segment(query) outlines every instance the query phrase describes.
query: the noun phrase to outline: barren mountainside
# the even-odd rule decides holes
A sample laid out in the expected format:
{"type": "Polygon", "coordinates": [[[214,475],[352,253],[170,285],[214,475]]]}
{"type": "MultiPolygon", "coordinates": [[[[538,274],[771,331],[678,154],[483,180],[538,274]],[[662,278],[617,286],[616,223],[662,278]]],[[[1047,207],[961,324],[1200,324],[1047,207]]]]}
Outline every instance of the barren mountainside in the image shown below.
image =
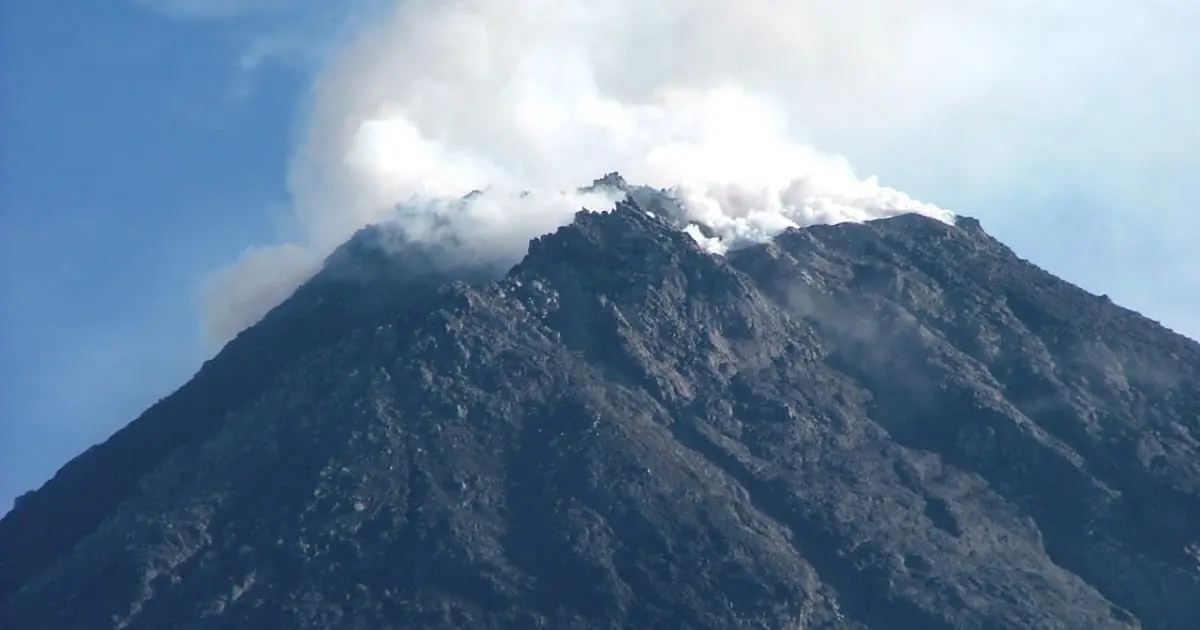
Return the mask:
{"type": "Polygon", "coordinates": [[[0,521],[0,628],[546,628],[1195,629],[1200,616],[1200,345],[1023,261],[968,217],[950,225],[919,216],[789,230],[768,243],[713,256],[664,219],[643,191],[608,213],[580,213],[572,224],[535,240],[513,269],[445,268],[428,251],[394,246],[385,226],[367,228],[332,256],[321,273],[205,365],[194,379],[106,441],[77,457],[0,521]]]}

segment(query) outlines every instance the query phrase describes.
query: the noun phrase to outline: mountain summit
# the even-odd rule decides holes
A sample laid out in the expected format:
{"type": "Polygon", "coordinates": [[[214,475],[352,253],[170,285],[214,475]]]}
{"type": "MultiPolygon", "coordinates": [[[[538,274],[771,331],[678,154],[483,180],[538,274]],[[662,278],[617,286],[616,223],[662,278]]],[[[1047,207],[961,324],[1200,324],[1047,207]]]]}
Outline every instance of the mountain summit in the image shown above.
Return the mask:
{"type": "MultiPolygon", "coordinates": [[[[580,212],[572,223],[536,240],[513,269],[442,269],[412,247],[383,246],[383,226],[365,230],[330,258],[324,270],[202,368],[194,379],[105,442],[80,455],[0,521],[0,628],[916,628],[1198,628],[1200,619],[1200,345],[1025,262],[967,217],[950,224],[917,215],[788,230],[769,242],[715,256],[647,206],[645,190],[604,213],[580,212]]],[[[615,173],[593,185],[629,188],[615,173]]]]}

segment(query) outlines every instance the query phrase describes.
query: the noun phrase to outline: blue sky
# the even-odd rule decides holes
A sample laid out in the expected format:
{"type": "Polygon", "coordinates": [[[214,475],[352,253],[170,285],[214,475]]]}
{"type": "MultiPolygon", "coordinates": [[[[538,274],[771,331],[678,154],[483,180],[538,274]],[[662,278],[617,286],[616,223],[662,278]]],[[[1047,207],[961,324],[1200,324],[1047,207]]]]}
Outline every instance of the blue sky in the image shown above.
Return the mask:
{"type": "MultiPolygon", "coordinates": [[[[189,378],[211,351],[201,322],[200,286],[248,248],[278,243],[297,229],[288,172],[304,138],[326,56],[344,43],[336,37],[351,31],[340,19],[365,16],[364,1],[317,3],[304,0],[200,2],[73,2],[67,11],[58,3],[18,0],[4,4],[0,50],[4,88],[0,98],[0,309],[4,348],[0,356],[0,505],[39,485],[71,457],[106,437],[189,378]]],[[[808,135],[819,147],[847,155],[855,167],[915,196],[982,219],[986,228],[1036,263],[1195,337],[1200,336],[1200,221],[1193,217],[1195,175],[1200,169],[1200,75],[1196,63],[1200,30],[1190,4],[1165,2],[1167,15],[1142,14],[1152,41],[1115,43],[1111,35],[1061,48],[1063,75],[997,78],[1002,93],[988,96],[991,107],[956,108],[949,95],[936,110],[905,102],[891,109],[908,117],[882,130],[884,109],[812,107],[808,135]],[[1118,46],[1125,64],[1087,46],[1118,46]],[[1067,75],[1069,94],[1047,95],[1067,75]]],[[[915,78],[924,94],[949,94],[949,86],[915,78]]],[[[860,92],[839,84],[842,97],[860,92]]]]}
{"type": "Polygon", "coordinates": [[[280,66],[255,77],[253,93],[239,92],[236,62],[242,53],[225,30],[209,24],[176,21],[121,3],[75,2],[67,12],[59,4],[31,1],[5,3],[1,44],[5,83],[0,124],[2,298],[4,351],[0,360],[0,502],[7,506],[15,494],[38,485],[68,458],[111,433],[192,374],[207,353],[197,320],[196,286],[203,274],[235,257],[242,248],[270,237],[274,209],[285,202],[285,157],[290,147],[298,92],[304,89],[303,77],[280,66]]]}

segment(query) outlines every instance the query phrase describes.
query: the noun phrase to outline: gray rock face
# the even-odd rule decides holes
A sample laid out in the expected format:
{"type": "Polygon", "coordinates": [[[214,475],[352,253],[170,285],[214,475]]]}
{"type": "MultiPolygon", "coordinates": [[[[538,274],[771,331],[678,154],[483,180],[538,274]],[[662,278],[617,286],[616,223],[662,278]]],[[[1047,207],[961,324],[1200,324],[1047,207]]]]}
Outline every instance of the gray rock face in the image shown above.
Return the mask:
{"type": "Polygon", "coordinates": [[[7,628],[1179,628],[1200,626],[1200,345],[1022,261],[969,219],[954,227],[917,216],[789,231],[771,243],[715,257],[632,201],[609,214],[580,214],[573,224],[532,242],[527,257],[501,279],[495,270],[422,275],[369,247],[369,231],[347,245],[321,274],[202,369],[194,380],[103,444],[82,455],[0,521],[0,626],[7,628]]]}

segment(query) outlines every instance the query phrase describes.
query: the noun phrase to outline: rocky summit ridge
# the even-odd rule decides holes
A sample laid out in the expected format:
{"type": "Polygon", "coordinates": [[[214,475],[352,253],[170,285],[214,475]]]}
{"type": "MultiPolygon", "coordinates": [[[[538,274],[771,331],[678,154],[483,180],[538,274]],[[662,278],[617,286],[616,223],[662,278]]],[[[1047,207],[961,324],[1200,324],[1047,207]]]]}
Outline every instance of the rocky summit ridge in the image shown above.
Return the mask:
{"type": "Polygon", "coordinates": [[[527,256],[512,269],[440,270],[411,249],[373,247],[370,229],[350,241],[310,283],[227,346],[188,383],[103,443],[77,457],[0,521],[0,627],[11,628],[1096,628],[1200,628],[1200,345],[1022,260],[969,218],[951,225],[916,215],[787,231],[770,242],[716,256],[645,207],[644,193],[607,213],[580,213],[571,224],[531,242],[527,256]]]}

